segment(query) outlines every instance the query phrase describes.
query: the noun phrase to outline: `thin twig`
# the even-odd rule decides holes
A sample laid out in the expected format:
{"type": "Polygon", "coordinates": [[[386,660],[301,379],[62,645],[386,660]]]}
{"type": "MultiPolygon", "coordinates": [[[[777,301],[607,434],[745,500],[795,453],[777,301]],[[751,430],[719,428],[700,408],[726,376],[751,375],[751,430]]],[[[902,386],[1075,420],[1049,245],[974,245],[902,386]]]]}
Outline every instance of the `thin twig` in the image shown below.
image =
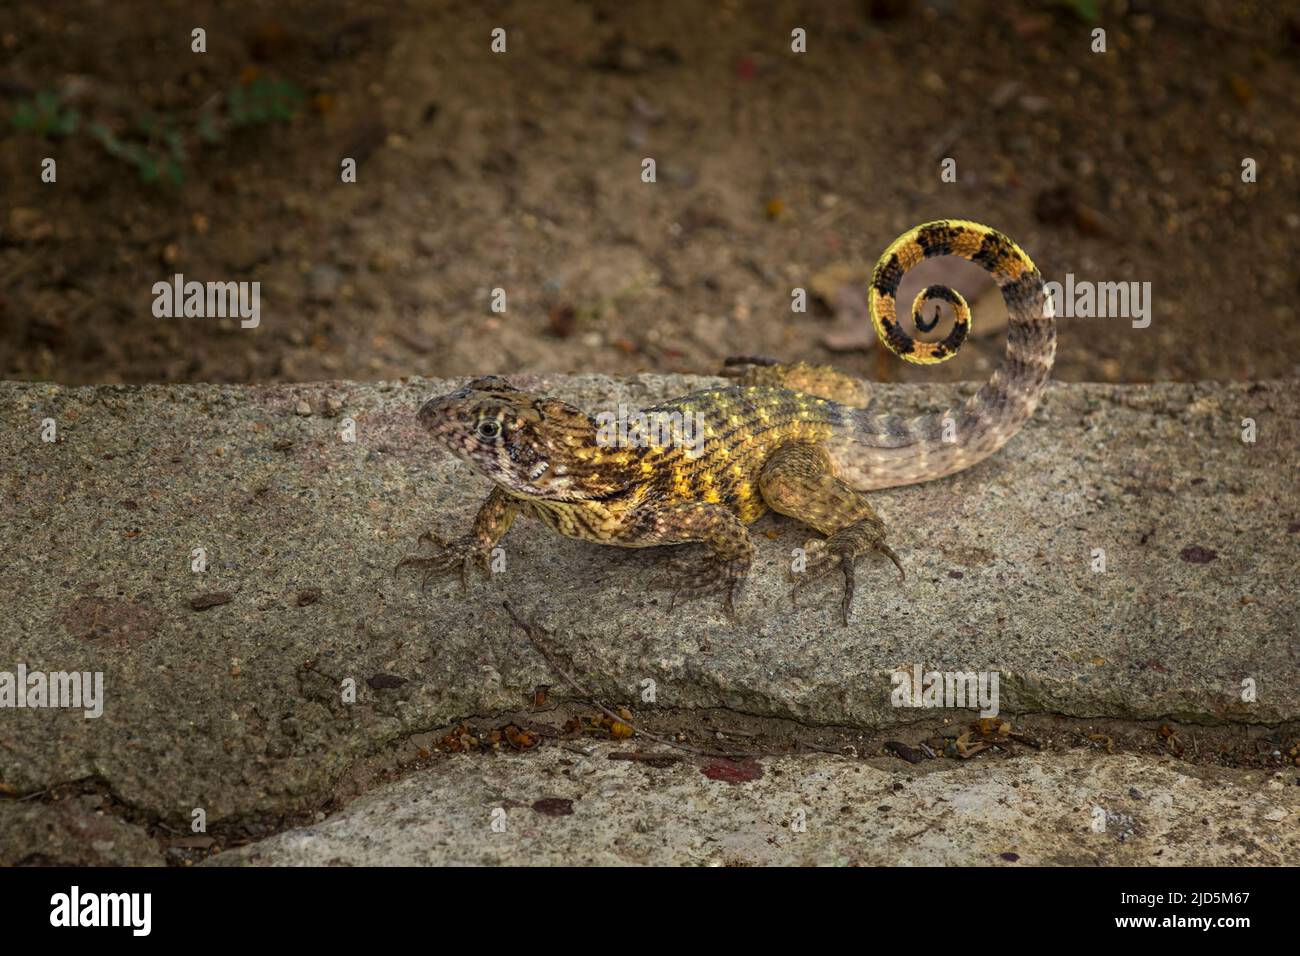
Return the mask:
{"type": "Polygon", "coordinates": [[[553,670],[566,681],[581,698],[585,699],[610,718],[631,728],[635,733],[655,742],[704,757],[734,760],[773,756],[787,756],[788,754],[772,751],[761,751],[727,752],[698,748],[647,732],[639,727],[628,718],[623,717],[603,705],[582,687],[577,680],[559,665],[538,635],[540,628],[526,621],[518,615],[509,601],[504,601],[503,606],[515,622],[523,631],[530,642],[553,670]]]}
{"type": "Polygon", "coordinates": [[[822,745],[800,738],[795,738],[795,743],[800,747],[817,752],[839,756],[845,756],[842,747],[838,748],[822,745]]]}

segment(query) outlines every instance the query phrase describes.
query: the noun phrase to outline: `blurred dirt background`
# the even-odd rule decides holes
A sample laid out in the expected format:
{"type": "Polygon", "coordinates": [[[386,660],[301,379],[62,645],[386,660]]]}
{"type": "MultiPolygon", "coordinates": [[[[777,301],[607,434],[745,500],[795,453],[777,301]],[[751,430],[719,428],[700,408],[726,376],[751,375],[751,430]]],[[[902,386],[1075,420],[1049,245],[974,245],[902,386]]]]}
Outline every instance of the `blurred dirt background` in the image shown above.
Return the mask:
{"type": "Polygon", "coordinates": [[[1300,5],[1259,2],[852,0],[759,3],[601,0],[456,3],[60,1],[0,4],[0,376],[74,383],[184,381],[245,382],[557,371],[709,371],[730,353],[826,361],[873,379],[982,378],[1001,352],[996,306],[969,264],[931,263],[902,293],[943,277],[973,296],[977,339],[940,369],[913,369],[872,346],[861,282],[884,247],[904,228],[935,217],[973,218],[1003,229],[1028,249],[1049,279],[1152,282],[1153,316],[1146,330],[1121,319],[1064,319],[1057,375],[1064,380],[1127,381],[1258,378],[1300,375],[1300,269],[1300,5]],[[180,272],[188,279],[261,281],[261,327],[243,331],[234,320],[154,318],[152,284],[180,272]],[[358,160],[358,182],[340,183],[341,158],[358,160]],[[792,288],[810,290],[808,312],[791,312],[792,288]],[[40,182],[41,160],[57,158],[58,183],[40,182]],[[207,29],[207,53],[190,52],[192,28],[207,29]],[[492,28],[507,30],[507,53],[490,52],[492,28]],[[657,183],[641,182],[642,158],[657,160],[657,183]],[[506,289],[507,312],[489,310],[492,288],[506,289]],[[807,53],[790,51],[793,28],[807,30],[807,53]],[[1241,182],[1244,157],[1257,161],[1258,182],[1241,182]],[[957,161],[957,182],[940,181],[943,158],[957,161]],[[1094,28],[1106,29],[1107,53],[1090,51],[1094,28]]]}

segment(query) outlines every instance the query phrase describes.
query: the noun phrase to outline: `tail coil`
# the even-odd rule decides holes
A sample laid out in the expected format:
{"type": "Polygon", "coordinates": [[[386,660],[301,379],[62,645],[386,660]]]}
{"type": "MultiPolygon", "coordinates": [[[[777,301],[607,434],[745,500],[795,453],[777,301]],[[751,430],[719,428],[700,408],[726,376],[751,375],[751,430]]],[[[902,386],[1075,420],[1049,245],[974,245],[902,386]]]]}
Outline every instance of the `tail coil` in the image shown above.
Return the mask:
{"type": "Polygon", "coordinates": [[[870,313],[879,339],[896,355],[914,364],[937,364],[954,356],[971,330],[971,312],[962,294],[943,285],[931,285],[917,294],[912,308],[913,323],[924,331],[930,330],[923,318],[923,307],[930,302],[947,302],[954,311],[954,328],[943,341],[935,343],[915,341],[899,324],[896,311],[896,293],[904,275],[922,260],[954,254],[982,266],[997,282],[1011,312],[1043,296],[1043,279],[1029,256],[1012,240],[988,226],[964,220],[939,220],[919,225],[900,236],[887,248],[875,267],[869,294],[870,313]]]}
{"type": "Polygon", "coordinates": [[[955,320],[949,335],[939,342],[919,342],[900,326],[896,309],[896,296],[904,275],[924,259],[954,254],[982,266],[997,283],[1010,314],[1005,361],[973,396],[946,412],[905,422],[893,416],[861,416],[854,472],[860,487],[887,487],[940,477],[968,467],[1002,446],[1032,415],[1049,379],[1055,353],[1056,337],[1051,303],[1046,297],[1042,276],[1028,255],[1012,240],[990,227],[964,220],[938,220],[915,227],[896,239],[884,252],[874,271],[869,292],[870,313],[879,338],[891,352],[914,364],[934,365],[955,355],[970,333],[972,316],[965,298],[947,286],[931,285],[915,296],[911,320],[922,331],[930,331],[938,320],[925,321],[924,310],[929,303],[948,302],[955,320]]]}

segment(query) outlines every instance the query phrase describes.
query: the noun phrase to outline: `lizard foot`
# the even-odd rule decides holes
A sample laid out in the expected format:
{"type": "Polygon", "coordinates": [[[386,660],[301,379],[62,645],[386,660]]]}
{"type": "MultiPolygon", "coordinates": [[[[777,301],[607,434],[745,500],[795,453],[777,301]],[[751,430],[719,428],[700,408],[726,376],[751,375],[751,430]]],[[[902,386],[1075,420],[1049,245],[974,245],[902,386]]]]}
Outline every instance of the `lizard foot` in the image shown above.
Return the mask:
{"type": "Polygon", "coordinates": [[[467,535],[449,542],[432,532],[426,532],[417,539],[417,544],[430,543],[437,551],[432,557],[410,556],[403,559],[394,567],[394,573],[407,565],[425,570],[422,582],[422,590],[427,589],[429,581],[436,575],[458,569],[463,589],[468,587],[469,569],[475,564],[485,571],[489,569],[490,553],[484,551],[472,536],[467,535]]]}
{"type": "Polygon", "coordinates": [[[869,516],[836,532],[826,539],[810,539],[805,545],[806,568],[801,572],[793,573],[792,604],[797,604],[799,594],[807,585],[838,568],[844,578],[844,592],[840,606],[842,625],[847,625],[855,589],[855,562],[858,557],[868,551],[875,551],[888,557],[899,570],[899,582],[905,579],[905,572],[898,557],[884,541],[885,531],[883,523],[874,516],[869,516]]]}
{"type": "Polygon", "coordinates": [[[750,558],[726,559],[714,555],[703,559],[674,559],[669,564],[669,576],[659,582],[659,587],[673,591],[668,611],[673,610],[680,598],[691,600],[723,593],[728,617],[735,621],[735,600],[742,588],[750,566],[750,558]]]}

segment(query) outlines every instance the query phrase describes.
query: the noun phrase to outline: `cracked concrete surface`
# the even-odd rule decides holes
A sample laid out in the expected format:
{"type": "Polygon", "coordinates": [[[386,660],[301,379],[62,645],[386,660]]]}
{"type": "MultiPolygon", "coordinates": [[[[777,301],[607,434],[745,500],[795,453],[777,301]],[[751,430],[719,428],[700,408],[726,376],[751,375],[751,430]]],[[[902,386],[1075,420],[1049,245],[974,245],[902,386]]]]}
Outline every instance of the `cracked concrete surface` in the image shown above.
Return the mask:
{"type": "Polygon", "coordinates": [[[711,778],[688,760],[663,769],[607,759],[614,745],[598,745],[585,757],[553,747],[526,758],[460,756],[361,798],[334,818],[211,858],[214,865],[493,865],[527,862],[539,865],[1279,865],[1300,860],[1300,789],[1262,772],[1234,778],[1179,767],[1172,762],[1074,752],[1046,762],[1033,757],[902,774],[827,755],[765,760],[760,778],[733,783],[711,778]]]}
{"type": "MultiPolygon", "coordinates": [[[[648,586],[663,572],[662,556],[565,541],[526,521],[506,538],[506,570],[463,591],[450,579],[421,590],[418,574],[392,572],[423,530],[464,530],[489,485],[433,450],[413,418],[421,399],[459,383],[418,380],[372,384],[64,388],[46,384],[0,383],[1,562],[7,593],[0,629],[0,671],[103,671],[105,714],[89,721],[73,710],[0,710],[0,796],[26,796],[75,780],[109,794],[139,817],[187,830],[194,807],[214,822],[316,811],[355,762],[410,734],[522,705],[537,684],[560,684],[500,609],[504,597],[553,632],[552,643],[607,703],[639,701],[642,680],[655,680],[659,703],[676,708],[725,707],[748,713],[868,728],[911,722],[917,714],[889,705],[892,669],[998,670],[1002,712],[1268,724],[1300,718],[1300,647],[1294,578],[1300,531],[1300,385],[1292,383],[1053,387],[1036,417],[997,457],[943,481],[875,495],[909,578],[899,586],[889,565],[863,561],[852,625],[839,628],[831,594],[792,610],[784,575],[790,553],[806,536],[788,522],[762,519],[753,574],[733,623],[712,602],[666,611],[666,596],[648,586]],[[1244,418],[1255,421],[1257,441],[1242,442],[1244,418]],[[42,442],[44,420],[54,420],[58,442],[42,442]],[[195,548],[205,551],[208,571],[192,572],[195,548]],[[355,680],[357,702],[344,703],[340,686],[355,680]],[[339,437],[353,420],[356,442],[339,437]],[[1106,572],[1092,570],[1102,548],[1106,572]]],[[[586,376],[523,381],[594,410],[647,403],[714,380],[656,375],[625,381],[586,376]]],[[[892,410],[943,408],[961,388],[877,386],[875,396],[892,410]]],[[[14,802],[0,799],[0,850],[31,828],[15,823],[14,802]]]]}

